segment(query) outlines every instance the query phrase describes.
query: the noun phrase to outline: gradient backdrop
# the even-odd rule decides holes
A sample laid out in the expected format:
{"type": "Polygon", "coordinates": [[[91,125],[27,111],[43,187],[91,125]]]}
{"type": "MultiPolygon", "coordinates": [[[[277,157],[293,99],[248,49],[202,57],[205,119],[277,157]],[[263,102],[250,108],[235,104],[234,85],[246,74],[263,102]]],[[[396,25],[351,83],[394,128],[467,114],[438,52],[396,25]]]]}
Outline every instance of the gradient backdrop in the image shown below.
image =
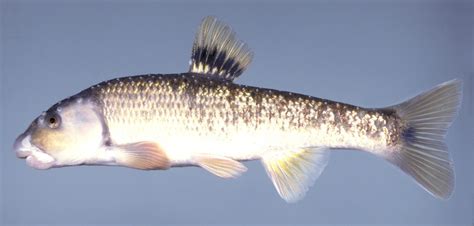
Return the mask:
{"type": "Polygon", "coordinates": [[[1,199],[0,224],[84,224],[233,223],[349,223],[472,224],[473,218],[473,111],[472,107],[473,67],[473,3],[457,1],[342,1],[265,3],[204,1],[200,2],[105,1],[64,3],[59,1],[7,1],[1,3],[1,54],[2,60],[1,83],[1,199]],[[394,104],[445,81],[455,78],[464,79],[464,98],[462,111],[450,130],[447,139],[456,166],[456,190],[450,201],[443,201],[433,198],[399,170],[383,160],[366,153],[351,151],[333,152],[329,165],[304,199],[296,204],[286,204],[277,194],[259,162],[246,163],[249,171],[236,180],[222,180],[198,168],[183,168],[166,171],[141,171],[115,167],[74,167],[39,171],[26,166],[24,160],[17,159],[12,150],[13,141],[37,115],[54,103],[91,85],[114,77],[140,74],[183,72],[187,70],[194,33],[202,18],[207,15],[214,15],[231,25],[255,52],[254,62],[237,83],[292,91],[364,106],[378,107],[394,104]]]}

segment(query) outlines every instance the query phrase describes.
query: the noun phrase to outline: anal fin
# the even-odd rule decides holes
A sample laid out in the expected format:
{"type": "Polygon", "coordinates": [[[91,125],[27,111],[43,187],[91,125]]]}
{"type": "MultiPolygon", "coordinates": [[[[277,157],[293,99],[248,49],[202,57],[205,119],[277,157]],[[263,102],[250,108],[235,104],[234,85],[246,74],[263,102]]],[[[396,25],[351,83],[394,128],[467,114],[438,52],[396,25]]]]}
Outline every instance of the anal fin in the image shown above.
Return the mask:
{"type": "Polygon", "coordinates": [[[148,142],[140,142],[121,145],[117,146],[115,150],[114,157],[117,164],[120,165],[132,168],[145,170],[160,169],[167,169],[171,166],[170,161],[163,150],[159,146],[159,145],[153,142],[148,142]]]}
{"type": "Polygon", "coordinates": [[[262,158],[262,162],[268,175],[271,179],[279,195],[287,202],[295,202],[301,199],[305,194],[309,188],[321,174],[328,162],[329,158],[329,150],[322,148],[304,148],[293,150],[276,152],[262,158]]]}
{"type": "Polygon", "coordinates": [[[232,159],[224,157],[219,156],[207,155],[200,155],[196,157],[195,156],[195,160],[198,165],[213,174],[219,177],[224,178],[234,178],[239,176],[248,169],[241,163],[232,159]]]}

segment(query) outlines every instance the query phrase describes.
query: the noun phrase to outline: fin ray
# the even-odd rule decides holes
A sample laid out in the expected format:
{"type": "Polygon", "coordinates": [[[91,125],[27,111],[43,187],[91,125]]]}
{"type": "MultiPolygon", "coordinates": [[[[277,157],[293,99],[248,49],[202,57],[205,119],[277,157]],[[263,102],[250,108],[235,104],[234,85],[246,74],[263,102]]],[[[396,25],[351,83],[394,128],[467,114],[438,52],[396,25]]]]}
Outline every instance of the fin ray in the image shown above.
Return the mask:
{"type": "Polygon", "coordinates": [[[232,159],[219,156],[204,155],[200,155],[196,157],[195,156],[195,160],[198,165],[204,169],[217,176],[223,178],[235,178],[239,176],[248,169],[241,163],[232,159]]]}
{"type": "Polygon", "coordinates": [[[303,149],[299,149],[273,155],[266,156],[262,158],[262,162],[268,175],[272,181],[279,195],[287,202],[295,202],[302,198],[310,187],[321,174],[328,162],[329,158],[329,150],[322,148],[314,148],[312,149],[307,148],[303,149]]]}
{"type": "Polygon", "coordinates": [[[406,127],[404,133],[410,134],[402,134],[402,144],[401,149],[386,156],[387,159],[413,178],[419,185],[435,197],[442,199],[446,199],[450,197],[454,188],[455,178],[454,167],[447,146],[443,140],[449,127],[456,116],[459,109],[462,97],[462,83],[458,80],[453,80],[442,84],[401,104],[392,107],[401,118],[406,127]]]}
{"type": "Polygon", "coordinates": [[[141,142],[133,143],[129,144],[119,145],[115,148],[115,153],[114,158],[118,165],[126,166],[127,167],[146,170],[159,169],[168,169],[170,166],[170,161],[163,150],[154,142],[148,142],[141,142]]]}
{"type": "Polygon", "coordinates": [[[235,32],[227,25],[213,17],[206,17],[203,20],[196,35],[192,50],[191,63],[189,71],[195,73],[213,75],[231,81],[240,75],[248,66],[252,60],[253,54],[246,44],[236,38],[235,32]]]}

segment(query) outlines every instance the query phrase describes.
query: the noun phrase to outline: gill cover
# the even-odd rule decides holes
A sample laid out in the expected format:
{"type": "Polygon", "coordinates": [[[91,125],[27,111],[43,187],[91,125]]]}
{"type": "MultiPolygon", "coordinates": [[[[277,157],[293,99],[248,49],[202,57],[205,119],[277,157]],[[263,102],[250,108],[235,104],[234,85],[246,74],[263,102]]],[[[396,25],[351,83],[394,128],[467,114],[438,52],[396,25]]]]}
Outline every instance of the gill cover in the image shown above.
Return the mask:
{"type": "Polygon", "coordinates": [[[91,101],[82,101],[82,98],[73,98],[73,100],[68,100],[54,106],[38,118],[34,127],[30,132],[31,145],[35,147],[55,159],[54,167],[70,165],[76,165],[86,163],[95,157],[98,149],[102,146],[103,140],[103,124],[96,104],[91,101]]]}

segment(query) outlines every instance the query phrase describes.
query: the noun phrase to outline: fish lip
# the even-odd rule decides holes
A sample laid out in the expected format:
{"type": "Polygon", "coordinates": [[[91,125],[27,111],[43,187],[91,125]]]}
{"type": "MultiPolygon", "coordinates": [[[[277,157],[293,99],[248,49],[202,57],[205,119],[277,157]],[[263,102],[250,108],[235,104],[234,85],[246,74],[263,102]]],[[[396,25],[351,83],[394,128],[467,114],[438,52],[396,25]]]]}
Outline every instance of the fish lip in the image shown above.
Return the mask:
{"type": "Polygon", "coordinates": [[[30,143],[31,136],[26,133],[21,135],[15,140],[14,147],[15,153],[18,158],[25,159],[28,165],[36,169],[42,169],[40,170],[48,169],[55,166],[56,160],[51,156],[38,147],[30,143]]]}

